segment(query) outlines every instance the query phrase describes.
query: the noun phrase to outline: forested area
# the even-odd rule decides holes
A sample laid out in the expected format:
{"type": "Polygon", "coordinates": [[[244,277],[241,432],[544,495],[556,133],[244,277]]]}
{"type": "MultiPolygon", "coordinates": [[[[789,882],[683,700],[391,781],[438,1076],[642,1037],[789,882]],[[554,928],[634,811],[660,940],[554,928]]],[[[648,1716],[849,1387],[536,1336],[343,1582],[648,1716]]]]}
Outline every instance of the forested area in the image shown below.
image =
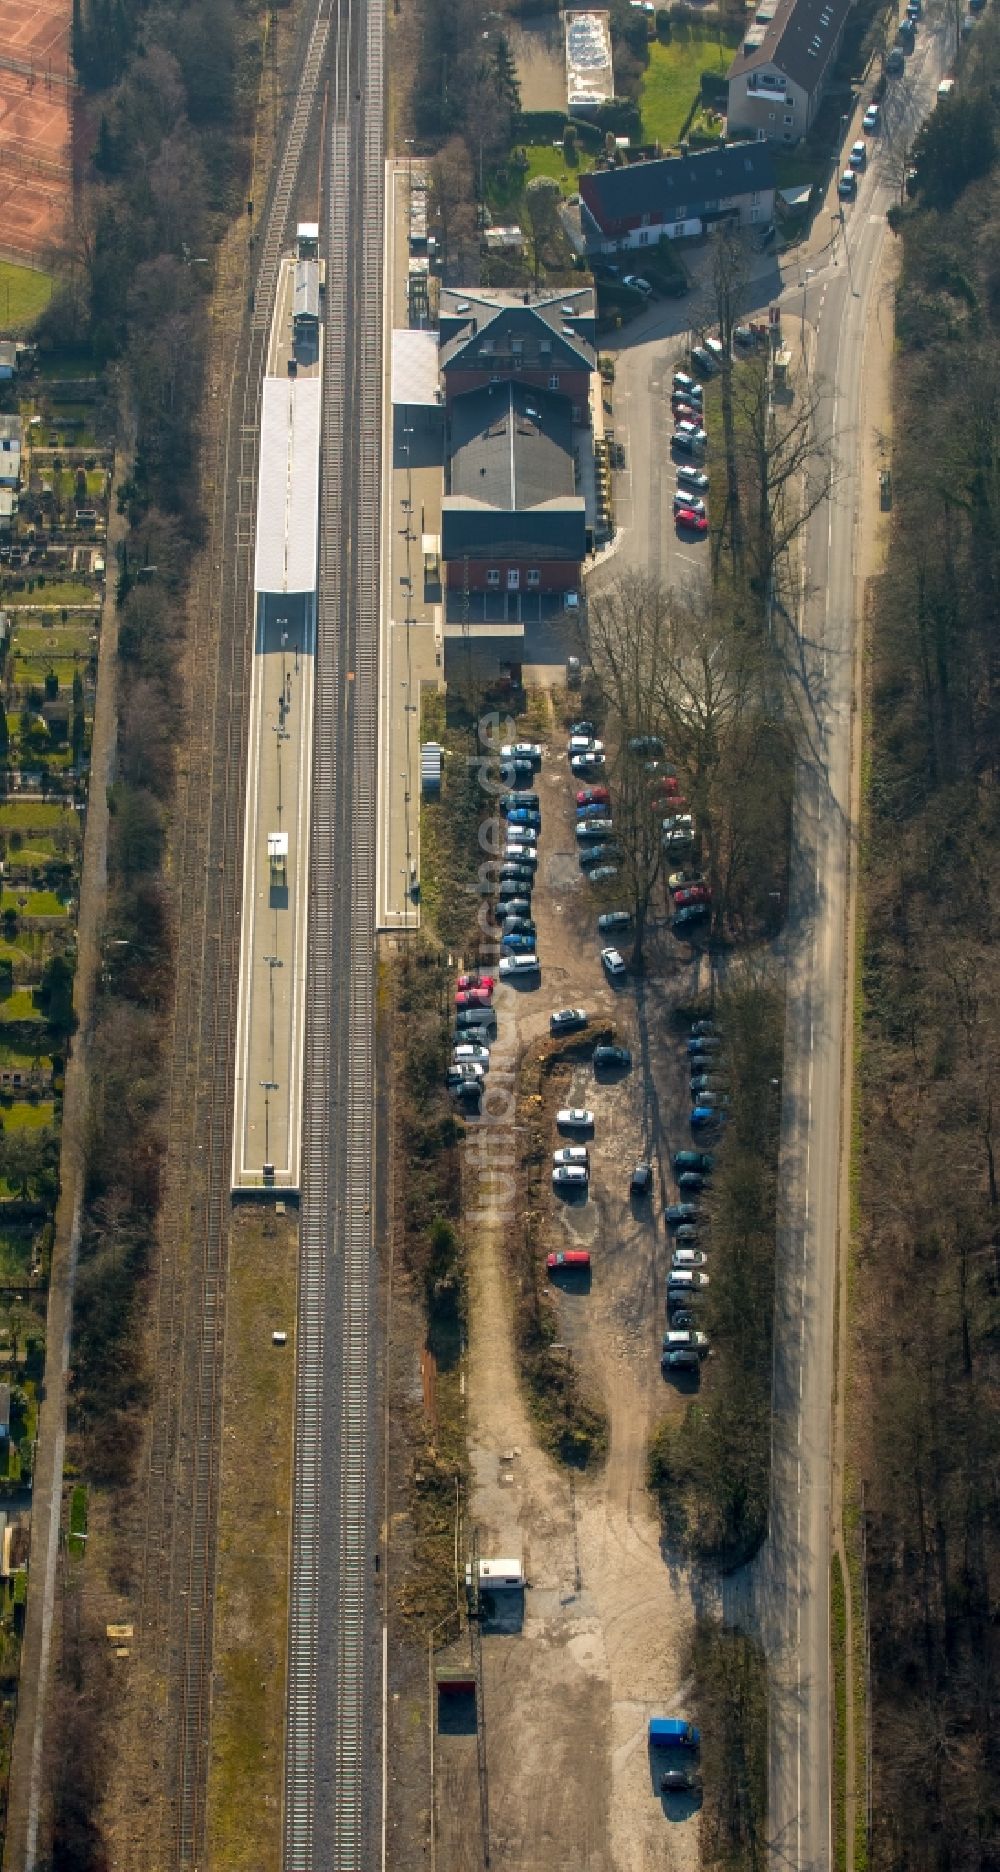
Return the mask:
{"type": "Polygon", "coordinates": [[[894,398],[894,518],[888,568],[870,596],[872,696],[864,893],[860,1234],[855,1278],[854,1443],[866,1494],[873,1695],[874,1861],[888,1872],[963,1872],[1000,1862],[1000,1738],[997,1722],[1000,1431],[996,1379],[1000,1269],[997,1128],[1000,1117],[1000,646],[997,603],[1000,563],[1000,33],[989,19],[978,26],[954,95],[939,107],[914,146],[912,195],[893,220],[902,244],[894,398]]]}

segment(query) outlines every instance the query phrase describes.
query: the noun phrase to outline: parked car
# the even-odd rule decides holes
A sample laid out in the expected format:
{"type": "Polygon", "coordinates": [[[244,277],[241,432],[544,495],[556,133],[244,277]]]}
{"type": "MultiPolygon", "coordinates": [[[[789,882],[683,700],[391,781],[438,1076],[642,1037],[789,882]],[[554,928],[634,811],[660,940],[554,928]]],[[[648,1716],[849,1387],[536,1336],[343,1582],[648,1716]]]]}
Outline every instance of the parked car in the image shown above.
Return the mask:
{"type": "Polygon", "coordinates": [[[603,866],[606,860],[617,859],[620,855],[620,848],[615,842],[611,841],[582,847],[579,851],[578,858],[581,869],[593,871],[603,866]]]}
{"type": "Polygon", "coordinates": [[[571,736],[582,735],[593,737],[596,733],[596,726],[592,721],[585,719],[579,719],[570,724],[569,732],[571,736]]]}
{"type": "Polygon", "coordinates": [[[610,799],[609,789],[601,784],[581,789],[576,795],[576,806],[579,808],[597,805],[607,805],[610,799]]]}
{"type": "Polygon", "coordinates": [[[672,1268],[668,1272],[668,1290],[681,1293],[706,1289],[710,1283],[710,1276],[699,1268],[672,1268]]]}
{"type": "Polygon", "coordinates": [[[537,937],[536,933],[534,929],[529,932],[515,932],[501,936],[501,950],[509,954],[530,953],[536,951],[537,937]]]}
{"type": "Polygon", "coordinates": [[[724,1121],[723,1115],[715,1109],[699,1106],[693,1107],[690,1117],[690,1125],[693,1130],[707,1131],[716,1130],[721,1126],[724,1121]]]}
{"type": "Polygon", "coordinates": [[[469,1008],[456,1011],[455,1030],[458,1039],[466,1039],[470,1030],[495,1027],[496,1014],[492,1005],[481,1008],[469,1008]]]}
{"type": "Polygon", "coordinates": [[[686,1171],[696,1171],[705,1176],[711,1176],[715,1160],[713,1154],[694,1150],[681,1150],[674,1154],[672,1162],[675,1173],[679,1174],[686,1171]]]}
{"type": "Polygon", "coordinates": [[[686,1792],[696,1794],[700,1792],[701,1786],[699,1779],[686,1770],[678,1769],[672,1769],[663,1773],[660,1778],[660,1794],[666,1794],[686,1792]]]}
{"type": "MultiPolygon", "coordinates": [[[[711,1094],[715,1097],[723,1088],[717,1077],[713,1077],[709,1072],[699,1072],[692,1073],[690,1081],[690,1090],[694,1101],[708,1103],[712,1101],[707,1098],[703,1099],[702,1094],[711,1094]]],[[[709,1064],[709,1062],[697,1061],[692,1063],[698,1066],[709,1064]]]]}
{"type": "Polygon", "coordinates": [[[673,893],[682,888],[687,888],[704,882],[704,877],[702,873],[688,869],[682,869],[668,875],[668,887],[673,893]]]}
{"type": "Polygon", "coordinates": [[[586,1108],[562,1108],[557,1111],[555,1121],[558,1128],[574,1130],[591,1130],[594,1125],[594,1112],[586,1108]]]}
{"type": "Polygon", "coordinates": [[[692,904],[677,911],[671,921],[671,927],[675,934],[682,935],[705,921],[710,916],[710,906],[703,904],[692,904]]]}
{"type": "Polygon", "coordinates": [[[585,754],[577,754],[570,757],[570,768],[574,776],[586,777],[603,769],[606,764],[606,757],[604,753],[596,752],[589,752],[585,754]]]}
{"type": "Polygon", "coordinates": [[[622,276],[622,284],[638,293],[645,298],[652,296],[653,288],[649,281],[642,277],[631,274],[627,274],[622,276]]]}
{"type": "Polygon", "coordinates": [[[710,1344],[708,1336],[705,1332],[691,1329],[670,1329],[663,1335],[662,1350],[688,1349],[697,1351],[702,1357],[707,1356],[710,1344]]]}
{"type": "Polygon", "coordinates": [[[589,1169],[583,1165],[573,1164],[571,1165],[554,1165],[552,1172],[552,1182],[554,1187],[585,1188],[589,1182],[589,1169]]]}
{"type": "Polygon", "coordinates": [[[880,125],[880,110],[878,104],[872,102],[865,111],[862,124],[863,129],[866,134],[873,135],[878,132],[880,125]]]}
{"type": "Polygon", "coordinates": [[[669,1227],[673,1227],[697,1221],[699,1214],[699,1205],[689,1202],[668,1205],[665,1211],[665,1219],[669,1227]]]}
{"type": "Polygon", "coordinates": [[[685,1719],[675,1717],[669,1718],[653,1716],[648,1719],[648,1744],[651,1749],[670,1748],[697,1749],[700,1745],[700,1731],[685,1719]]]}
{"type": "Polygon", "coordinates": [[[708,886],[701,884],[685,886],[674,893],[674,901],[676,909],[681,909],[692,904],[708,904],[711,899],[711,892],[708,886]]]}
{"type": "Polygon", "coordinates": [[[708,441],[707,432],[696,423],[683,420],[675,425],[674,438],[684,437],[690,440],[693,446],[700,449],[705,447],[708,441]]]}
{"type": "Polygon", "coordinates": [[[697,1222],[685,1222],[678,1226],[674,1232],[674,1245],[698,1246],[701,1238],[701,1228],[697,1222]]]}
{"type": "Polygon", "coordinates": [[[569,1165],[573,1164],[589,1166],[589,1148],[584,1145],[569,1145],[553,1151],[553,1164],[558,1165],[569,1165]]]}
{"type": "Polygon", "coordinates": [[[691,362],[701,374],[714,375],[718,367],[716,361],[708,350],[703,346],[695,346],[691,352],[691,362]]]}
{"type": "Polygon", "coordinates": [[[864,141],[860,140],[854,143],[849,154],[849,165],[852,171],[857,172],[863,171],[866,167],[867,161],[867,149],[864,141]]]}
{"type": "Polygon", "coordinates": [[[708,521],[707,514],[703,511],[699,512],[694,507],[683,507],[674,512],[675,524],[680,528],[689,530],[704,535],[708,529],[708,521]]]}
{"type": "Polygon", "coordinates": [[[450,1090],[472,1083],[478,1086],[484,1077],[484,1067],[480,1064],[474,1062],[461,1065],[455,1065],[448,1068],[445,1077],[446,1088],[450,1090]]]}
{"type": "Polygon", "coordinates": [[[677,1179],[678,1189],[682,1196],[703,1193],[707,1179],[701,1172],[688,1170],[680,1172],[677,1179]]]}
{"type": "Polygon", "coordinates": [[[591,1256],[588,1250],[570,1249],[550,1253],[546,1259],[546,1268],[550,1274],[583,1270],[589,1270],[591,1265],[591,1256]]]}
{"type": "Polygon", "coordinates": [[[500,796],[499,807],[501,814],[508,815],[511,811],[520,807],[524,807],[536,812],[540,812],[540,803],[537,793],[530,789],[520,789],[506,792],[500,796]]]}
{"type": "Polygon", "coordinates": [[[541,823],[540,811],[536,808],[521,805],[510,810],[507,815],[508,830],[517,826],[530,827],[540,829],[541,823]]]}
{"type": "Polygon", "coordinates": [[[454,997],[455,1008],[460,1011],[475,1008],[489,1008],[491,1004],[492,990],[478,989],[473,989],[465,991],[457,991],[454,997]]]}
{"type": "Polygon", "coordinates": [[[672,401],[671,410],[672,418],[675,424],[682,422],[694,422],[696,426],[701,426],[702,412],[700,408],[683,401],[676,399],[672,401]]]}
{"type": "Polygon", "coordinates": [[[500,757],[502,761],[522,762],[528,764],[536,771],[541,767],[543,752],[541,745],[533,743],[516,743],[501,746],[500,757]]]}
{"type": "Polygon", "coordinates": [[[499,883],[498,891],[497,921],[502,921],[511,916],[530,918],[531,912],[530,892],[532,887],[532,879],[522,883],[515,883],[509,880],[499,883]]]}
{"type": "Polygon", "coordinates": [[[673,505],[676,516],[680,516],[681,511],[703,516],[708,513],[704,499],[692,495],[689,489],[679,488],[675,492],[673,498],[673,505]]]}
{"type": "Polygon", "coordinates": [[[550,1033],[554,1035],[576,1031],[587,1026],[589,1017],[586,1011],[581,1008],[565,1008],[550,1014],[550,1033]]]}
{"type": "Polygon", "coordinates": [[[652,1166],[647,1162],[639,1162],[633,1168],[630,1180],[630,1194],[638,1198],[644,1198],[652,1194],[653,1176],[652,1166]]]}
{"type": "Polygon", "coordinates": [[[675,370],[673,374],[673,388],[698,399],[703,397],[703,388],[694,377],[680,370],[675,370]]]}
{"type": "Polygon", "coordinates": [[[695,1034],[687,1041],[687,1053],[691,1058],[707,1054],[712,1054],[721,1050],[723,1043],[721,1037],[712,1032],[695,1034]]]}
{"type": "Polygon", "coordinates": [[[534,880],[534,868],[517,862],[507,861],[501,866],[500,875],[500,885],[501,891],[505,885],[513,885],[519,888],[523,887],[532,889],[534,880]]]}
{"type": "Polygon", "coordinates": [[[517,840],[511,840],[505,847],[502,856],[503,864],[514,864],[523,866],[534,872],[537,868],[537,851],[533,845],[517,840]]]}
{"type": "Polygon", "coordinates": [[[683,487],[693,489],[700,493],[707,492],[709,485],[709,477],[703,470],[682,464],[676,467],[675,471],[676,479],[683,487]]]}
{"type": "Polygon", "coordinates": [[[600,1044],[594,1049],[593,1064],[596,1073],[603,1071],[619,1070],[630,1071],[632,1066],[632,1057],[631,1050],[623,1045],[609,1044],[600,1044]]]}
{"type": "Polygon", "coordinates": [[[500,957],[499,970],[501,980],[520,979],[535,975],[540,972],[540,963],[537,954],[529,952],[500,957]]]}
{"type": "Polygon", "coordinates": [[[716,1033],[716,1022],[711,1018],[699,1018],[693,1022],[691,1029],[691,1037],[696,1038],[714,1037],[716,1033]]]}
{"type": "Polygon", "coordinates": [[[660,1367],[664,1375],[674,1370],[700,1371],[700,1361],[696,1352],[690,1349],[681,1348],[661,1354],[660,1367]]]}
{"type": "Polygon", "coordinates": [[[491,975],[477,972],[459,974],[456,984],[457,991],[465,991],[480,988],[488,992],[492,990],[495,984],[494,979],[491,975]]]}
{"type": "Polygon", "coordinates": [[[690,455],[700,454],[700,448],[692,439],[690,435],[677,430],[673,434],[671,438],[671,446],[674,451],[690,455]]]}
{"type": "Polygon", "coordinates": [[[473,1064],[480,1064],[484,1070],[488,1070],[490,1061],[490,1053],[489,1048],[477,1043],[469,1041],[456,1044],[453,1048],[452,1060],[454,1065],[473,1064]]]}
{"type": "Polygon", "coordinates": [[[618,878],[618,865],[603,863],[588,872],[588,881],[592,883],[602,883],[618,878]]]}
{"type": "Polygon", "coordinates": [[[595,802],[576,808],[576,824],[582,824],[589,820],[605,818],[609,812],[608,802],[595,802]]]}
{"type": "Polygon", "coordinates": [[[662,841],[664,849],[671,854],[677,854],[691,850],[695,842],[693,830],[689,827],[680,826],[662,834],[662,841]]]}
{"type": "Polygon", "coordinates": [[[600,960],[605,971],[610,980],[619,980],[624,978],[627,972],[624,959],[619,951],[613,947],[602,948],[600,960]]]}
{"type": "Polygon", "coordinates": [[[852,169],[847,169],[842,174],[838,183],[838,196],[843,200],[852,200],[856,197],[857,189],[857,179],[852,169]]]}
{"type": "Polygon", "coordinates": [[[619,909],[601,913],[597,919],[597,928],[599,933],[604,934],[630,929],[632,922],[632,914],[627,910],[619,909]]]}
{"type": "Polygon", "coordinates": [[[505,918],[502,928],[502,939],[515,935],[525,935],[534,939],[537,933],[535,922],[529,917],[513,916],[505,918]]]}
{"type": "Polygon", "coordinates": [[[689,813],[674,813],[662,819],[662,829],[665,834],[681,831],[693,833],[694,827],[693,815],[689,813]]]}
{"type": "Polygon", "coordinates": [[[707,1267],[707,1255],[703,1249],[689,1247],[679,1247],[672,1252],[671,1265],[672,1269],[699,1268],[707,1267]]]}
{"type": "Polygon", "coordinates": [[[601,816],[576,823],[575,832],[577,842],[582,843],[604,839],[613,832],[613,821],[610,817],[601,816]]]}

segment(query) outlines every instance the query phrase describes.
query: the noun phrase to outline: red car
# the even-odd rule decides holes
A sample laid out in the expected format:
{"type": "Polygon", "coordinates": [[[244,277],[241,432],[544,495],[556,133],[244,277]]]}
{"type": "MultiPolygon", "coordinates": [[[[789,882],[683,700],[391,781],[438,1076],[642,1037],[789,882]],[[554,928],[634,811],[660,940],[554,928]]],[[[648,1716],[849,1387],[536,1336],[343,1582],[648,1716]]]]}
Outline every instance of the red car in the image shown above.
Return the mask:
{"type": "Polygon", "coordinates": [[[493,976],[477,973],[463,973],[457,978],[456,988],[461,991],[470,991],[477,988],[491,992],[495,985],[493,976]]]}
{"type": "Polygon", "coordinates": [[[711,902],[711,891],[709,887],[704,885],[693,885],[679,889],[674,892],[674,908],[683,908],[691,905],[711,902]]]}
{"type": "Polygon", "coordinates": [[[589,1251],[571,1249],[548,1254],[546,1262],[547,1270],[552,1273],[568,1270],[590,1269],[591,1257],[589,1251]]]}
{"type": "Polygon", "coordinates": [[[701,427],[702,412],[694,407],[685,403],[675,403],[672,407],[672,414],[674,422],[685,421],[692,422],[701,427]]]}
{"type": "Polygon", "coordinates": [[[680,780],[674,775],[665,774],[656,780],[653,791],[673,798],[680,792],[680,780]]]}
{"type": "Polygon", "coordinates": [[[696,513],[694,510],[681,508],[675,515],[675,520],[677,527],[703,534],[708,531],[708,519],[706,515],[696,513]]]}
{"type": "Polygon", "coordinates": [[[478,987],[469,990],[456,992],[454,999],[456,1010],[460,1011],[475,1008],[486,1008],[491,1006],[491,991],[478,987]]]}
{"type": "Polygon", "coordinates": [[[671,794],[669,798],[655,797],[651,800],[650,805],[653,813],[662,812],[665,805],[669,805],[672,810],[681,811],[688,811],[688,802],[681,794],[671,794]]]}
{"type": "Polygon", "coordinates": [[[576,804],[578,808],[593,804],[607,804],[610,799],[609,788],[600,785],[583,788],[576,793],[576,804]]]}

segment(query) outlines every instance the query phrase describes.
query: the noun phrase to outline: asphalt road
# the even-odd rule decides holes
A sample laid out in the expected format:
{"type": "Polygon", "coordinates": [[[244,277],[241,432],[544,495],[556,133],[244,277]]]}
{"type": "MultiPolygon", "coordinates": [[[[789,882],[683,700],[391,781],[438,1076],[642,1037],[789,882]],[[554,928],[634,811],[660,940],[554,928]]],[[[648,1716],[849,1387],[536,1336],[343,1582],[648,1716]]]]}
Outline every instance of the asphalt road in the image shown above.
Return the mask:
{"type": "Polygon", "coordinates": [[[781,1204],[777,1247],[771,1513],[758,1586],[771,1663],[769,1831],[771,1865],[818,1872],[832,1863],[830,1611],[832,1404],[835,1311],[841,1198],[842,1094],[849,1012],[845,1006],[845,944],[849,873],[855,835],[850,808],[855,641],[860,615],[856,555],[862,468],[865,332],[878,293],[888,205],[898,197],[894,152],[930,106],[947,58],[943,31],[927,24],[904,81],[889,91],[886,138],[873,145],[869,169],[820,265],[787,284],[785,313],[801,312],[811,331],[803,340],[812,368],[829,387],[835,490],[808,526],[801,620],[801,682],[807,737],[796,794],[787,939],[787,1003],[782,1125],[781,1204]]]}

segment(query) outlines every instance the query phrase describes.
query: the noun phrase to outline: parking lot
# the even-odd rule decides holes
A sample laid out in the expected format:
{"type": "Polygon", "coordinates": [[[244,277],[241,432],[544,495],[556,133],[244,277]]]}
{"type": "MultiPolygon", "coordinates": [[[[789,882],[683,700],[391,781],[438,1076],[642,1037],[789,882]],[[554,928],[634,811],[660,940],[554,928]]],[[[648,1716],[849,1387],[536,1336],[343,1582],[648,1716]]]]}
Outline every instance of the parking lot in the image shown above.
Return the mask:
{"type": "MultiPolygon", "coordinates": [[[[551,1133],[551,1151],[575,1140],[555,1124],[556,1109],[575,1105],[593,1110],[589,1188],[566,1199],[553,1190],[548,1159],[536,1176],[541,1253],[585,1248],[593,1258],[589,1275],[556,1277],[559,1341],[578,1370],[582,1389],[607,1411],[608,1459],[595,1475],[560,1468],[541,1449],[516,1376],[506,1241],[513,1220],[502,1212],[478,1222],[470,1251],[469,1412],[474,1516],[483,1554],[521,1554],[528,1583],[519,1635],[485,1630],[483,1645],[492,1844],[497,1859],[520,1868],[580,1867],[630,1872],[698,1866],[697,1807],[688,1799],[661,1796],[645,1738],[649,1715],[684,1713],[684,1665],[700,1586],[661,1550],[659,1524],[645,1485],[648,1435],[667,1412],[682,1410],[698,1375],[660,1376],[668,1245],[662,1206],[677,1193],[669,1173],[670,1152],[688,1143],[687,1060],[670,1016],[699,992],[700,962],[659,922],[648,938],[646,974],[613,987],[601,965],[597,894],[578,867],[574,799],[562,730],[557,726],[536,785],[543,817],[533,904],[541,976],[494,992],[501,1040],[514,1032],[526,1082],[540,1050],[548,1051],[550,1013],[566,1005],[585,1008],[591,1028],[630,1047],[633,1067],[597,1078],[580,1034],[573,1034],[572,1058],[544,1077],[540,1105],[519,1106],[519,1125],[551,1133]],[[652,1198],[630,1198],[630,1171],[643,1156],[655,1166],[652,1198]]],[[[467,1736],[437,1737],[437,1853],[442,1870],[477,1865],[475,1743],[467,1736]]]]}

